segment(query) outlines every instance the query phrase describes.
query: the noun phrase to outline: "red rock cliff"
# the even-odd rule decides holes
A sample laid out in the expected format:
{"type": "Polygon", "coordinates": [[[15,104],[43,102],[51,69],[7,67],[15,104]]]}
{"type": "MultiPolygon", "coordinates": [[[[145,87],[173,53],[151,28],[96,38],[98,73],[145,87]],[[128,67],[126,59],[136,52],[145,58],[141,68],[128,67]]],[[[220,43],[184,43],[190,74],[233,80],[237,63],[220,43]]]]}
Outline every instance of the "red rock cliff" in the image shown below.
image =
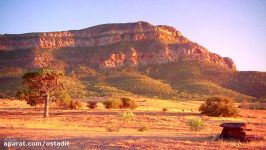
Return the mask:
{"type": "MultiPolygon", "coordinates": [[[[107,46],[115,43],[124,42],[140,42],[153,40],[156,41],[161,41],[148,44],[145,48],[129,47],[123,50],[119,49],[114,50],[107,55],[104,59],[98,62],[100,67],[107,68],[128,64],[128,63],[137,65],[138,64],[163,63],[168,61],[185,60],[204,60],[209,61],[223,67],[229,68],[235,70],[235,64],[231,59],[226,57],[224,58],[216,54],[210,52],[205,48],[195,43],[190,41],[174,28],[169,26],[162,25],[156,26],[150,24],[146,22],[135,22],[137,23],[114,24],[110,24],[100,25],[80,30],[75,30],[59,32],[35,33],[30,33],[15,35],[0,35],[0,51],[12,51],[24,49],[44,49],[70,47],[96,47],[107,46]]],[[[99,60],[95,60],[96,63],[99,60]]]]}

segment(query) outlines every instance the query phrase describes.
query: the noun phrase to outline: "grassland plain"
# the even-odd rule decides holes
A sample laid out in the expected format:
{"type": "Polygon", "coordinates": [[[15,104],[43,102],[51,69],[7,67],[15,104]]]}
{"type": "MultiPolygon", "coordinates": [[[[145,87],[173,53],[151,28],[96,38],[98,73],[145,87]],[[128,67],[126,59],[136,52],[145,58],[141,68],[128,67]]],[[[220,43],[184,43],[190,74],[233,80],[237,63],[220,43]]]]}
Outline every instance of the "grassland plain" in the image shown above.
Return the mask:
{"type": "MultiPolygon", "coordinates": [[[[59,147],[59,149],[251,149],[266,149],[265,141],[261,141],[246,143],[242,143],[235,141],[231,141],[215,140],[221,131],[220,124],[226,122],[246,122],[250,123],[254,126],[253,131],[249,133],[266,136],[266,110],[248,110],[240,109],[240,116],[233,118],[203,116],[199,114],[198,109],[202,101],[172,101],[160,99],[154,99],[139,97],[131,97],[136,100],[139,106],[137,109],[132,111],[135,115],[134,119],[124,124],[118,132],[107,132],[106,127],[112,122],[120,123],[119,114],[126,110],[105,109],[103,105],[99,103],[97,108],[93,110],[89,110],[85,108],[87,99],[80,99],[85,107],[80,110],[63,110],[51,108],[51,117],[46,119],[42,118],[42,109],[40,105],[37,109],[28,106],[24,101],[1,99],[0,102],[0,134],[1,144],[7,138],[28,141],[38,141],[42,140],[51,141],[61,141],[66,140],[70,142],[70,147],[59,147]],[[195,118],[200,118],[204,121],[205,127],[198,132],[192,131],[187,124],[189,120],[195,118]],[[145,126],[145,131],[141,132],[138,129],[145,126]],[[163,108],[168,108],[167,112],[162,111],[163,108]]],[[[23,149],[40,149],[40,147],[20,147],[23,149]]],[[[104,101],[107,97],[103,98],[95,98],[92,100],[104,101]]],[[[55,147],[47,147],[44,149],[52,149],[55,147]]],[[[0,149],[7,149],[5,146],[0,149]]]]}

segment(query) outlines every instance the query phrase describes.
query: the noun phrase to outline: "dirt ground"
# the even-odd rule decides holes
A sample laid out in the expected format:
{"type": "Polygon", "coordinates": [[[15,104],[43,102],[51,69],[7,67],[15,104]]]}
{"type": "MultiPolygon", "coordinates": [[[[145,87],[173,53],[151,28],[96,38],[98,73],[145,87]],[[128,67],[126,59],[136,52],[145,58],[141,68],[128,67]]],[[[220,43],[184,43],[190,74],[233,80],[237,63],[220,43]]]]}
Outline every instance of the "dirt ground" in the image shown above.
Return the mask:
{"type": "Polygon", "coordinates": [[[0,99],[0,149],[116,149],[171,149],[261,149],[266,149],[266,141],[259,141],[246,143],[242,143],[237,141],[230,141],[216,140],[221,130],[220,124],[226,122],[243,122],[250,123],[254,129],[247,134],[254,134],[266,137],[266,110],[240,110],[240,116],[235,118],[213,117],[201,116],[198,111],[198,108],[202,102],[195,101],[185,102],[179,102],[162,100],[148,99],[142,99],[138,100],[139,107],[135,110],[125,110],[133,112],[135,118],[122,124],[119,131],[110,132],[106,129],[121,123],[120,115],[124,110],[105,109],[101,104],[97,109],[91,110],[86,109],[78,110],[67,110],[51,109],[50,118],[43,119],[43,110],[40,108],[35,109],[29,106],[23,101],[0,99]],[[68,141],[70,146],[47,146],[43,147],[39,146],[22,146],[4,147],[4,141],[19,141],[52,142],[54,141],[59,142],[68,141]],[[198,132],[192,131],[188,125],[188,121],[194,118],[201,118],[204,122],[204,128],[198,132]],[[162,108],[167,108],[170,110],[163,113],[162,108]],[[141,127],[146,130],[140,131],[141,127]]]}

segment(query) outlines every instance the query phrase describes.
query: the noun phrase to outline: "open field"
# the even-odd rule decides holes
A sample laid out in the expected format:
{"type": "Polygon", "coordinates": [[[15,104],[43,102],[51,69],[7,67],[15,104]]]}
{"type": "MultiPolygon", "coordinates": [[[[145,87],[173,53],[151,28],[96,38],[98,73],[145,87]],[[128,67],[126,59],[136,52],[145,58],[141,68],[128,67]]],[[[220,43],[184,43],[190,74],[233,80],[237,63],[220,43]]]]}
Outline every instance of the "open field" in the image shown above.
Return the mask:
{"type": "MultiPolygon", "coordinates": [[[[59,149],[266,149],[266,141],[261,141],[246,143],[242,143],[235,141],[228,141],[216,140],[221,130],[220,124],[226,122],[249,122],[255,127],[251,134],[261,135],[266,137],[266,110],[240,110],[240,116],[235,118],[213,117],[201,116],[198,111],[198,108],[202,102],[198,101],[179,102],[175,101],[153,99],[141,98],[137,98],[139,106],[137,109],[132,111],[135,115],[134,119],[123,124],[118,132],[108,132],[107,129],[111,124],[120,122],[119,114],[124,110],[105,109],[101,104],[94,110],[83,109],[81,110],[65,110],[51,109],[50,119],[43,119],[43,110],[40,108],[35,109],[29,106],[23,101],[0,99],[0,134],[1,144],[0,149],[7,149],[7,147],[3,147],[3,141],[8,138],[18,141],[70,141],[69,147],[59,147],[59,149]],[[191,130],[187,123],[191,118],[199,117],[205,121],[205,127],[201,131],[197,132],[191,130]],[[167,108],[170,110],[163,113],[162,108],[167,108]],[[146,127],[143,132],[139,131],[140,127],[146,127]]],[[[55,147],[21,147],[23,149],[52,149],[55,147]]],[[[85,99],[83,101],[85,108],[85,99]]],[[[15,149],[20,147],[13,147],[15,149]]]]}

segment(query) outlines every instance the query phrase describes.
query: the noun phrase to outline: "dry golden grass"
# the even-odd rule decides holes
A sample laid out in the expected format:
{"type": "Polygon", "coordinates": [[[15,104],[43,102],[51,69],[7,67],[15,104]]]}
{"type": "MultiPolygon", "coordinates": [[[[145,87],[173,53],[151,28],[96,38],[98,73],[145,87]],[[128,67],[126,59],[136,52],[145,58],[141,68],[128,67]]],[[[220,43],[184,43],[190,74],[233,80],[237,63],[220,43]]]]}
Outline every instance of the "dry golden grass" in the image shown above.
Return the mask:
{"type": "Polygon", "coordinates": [[[63,140],[65,139],[70,141],[70,145],[69,149],[128,149],[132,148],[137,149],[266,149],[265,141],[252,142],[248,143],[243,143],[231,141],[216,141],[214,140],[221,131],[220,124],[224,122],[250,122],[254,127],[252,134],[262,135],[266,137],[266,110],[241,110],[241,116],[236,118],[213,117],[201,116],[198,111],[198,108],[202,102],[197,101],[181,102],[141,98],[133,98],[138,101],[139,107],[132,111],[135,115],[135,119],[123,124],[119,132],[107,132],[106,129],[110,122],[119,123],[120,121],[119,114],[124,110],[110,110],[104,109],[103,105],[99,105],[98,109],[92,110],[85,109],[81,110],[64,110],[52,109],[50,118],[46,119],[42,118],[43,114],[41,107],[36,109],[30,107],[22,101],[10,100],[0,100],[0,139],[10,138],[40,141],[41,140],[63,140]],[[201,117],[205,123],[205,128],[199,132],[191,131],[187,124],[188,120],[197,117],[201,117]],[[138,131],[139,128],[145,126],[146,130],[142,132],[138,131]],[[162,108],[167,108],[170,110],[163,113],[162,108]]]}

